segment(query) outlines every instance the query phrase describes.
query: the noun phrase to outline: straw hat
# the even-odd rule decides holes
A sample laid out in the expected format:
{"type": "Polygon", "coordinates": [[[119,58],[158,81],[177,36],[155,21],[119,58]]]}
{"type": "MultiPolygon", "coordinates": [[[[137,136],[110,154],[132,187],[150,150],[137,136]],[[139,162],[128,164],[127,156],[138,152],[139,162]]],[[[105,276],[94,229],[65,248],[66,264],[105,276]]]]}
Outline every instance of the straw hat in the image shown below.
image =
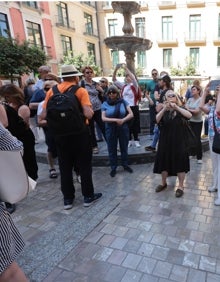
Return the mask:
{"type": "Polygon", "coordinates": [[[78,76],[82,76],[83,74],[76,69],[74,65],[65,65],[61,66],[61,72],[60,77],[64,78],[65,77],[71,77],[78,76]]]}

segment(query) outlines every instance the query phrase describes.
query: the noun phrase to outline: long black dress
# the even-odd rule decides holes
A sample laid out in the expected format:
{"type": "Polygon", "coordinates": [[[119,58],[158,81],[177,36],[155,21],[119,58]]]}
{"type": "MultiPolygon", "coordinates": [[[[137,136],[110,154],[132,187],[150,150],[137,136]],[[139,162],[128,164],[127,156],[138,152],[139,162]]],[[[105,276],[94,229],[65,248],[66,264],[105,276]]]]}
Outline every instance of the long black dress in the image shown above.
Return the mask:
{"type": "Polygon", "coordinates": [[[167,171],[169,176],[176,176],[178,172],[183,172],[187,173],[190,169],[189,156],[186,143],[185,133],[183,119],[185,119],[180,113],[176,111],[174,112],[166,111],[159,124],[160,130],[160,134],[157,153],[156,155],[153,172],[156,173],[161,174],[162,171],[167,171]]]}

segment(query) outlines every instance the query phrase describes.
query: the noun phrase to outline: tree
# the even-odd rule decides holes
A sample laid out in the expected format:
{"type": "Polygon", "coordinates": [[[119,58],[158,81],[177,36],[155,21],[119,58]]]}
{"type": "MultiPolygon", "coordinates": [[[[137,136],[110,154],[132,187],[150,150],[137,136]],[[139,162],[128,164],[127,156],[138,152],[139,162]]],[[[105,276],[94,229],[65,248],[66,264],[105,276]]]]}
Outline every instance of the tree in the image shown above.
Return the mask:
{"type": "Polygon", "coordinates": [[[181,68],[178,64],[178,67],[177,68],[173,67],[170,68],[171,75],[176,76],[191,76],[196,74],[196,70],[194,61],[191,58],[190,60],[186,59],[186,63],[185,67],[181,68]]]}
{"type": "Polygon", "coordinates": [[[28,74],[33,71],[33,72],[37,72],[38,67],[46,63],[47,57],[44,51],[39,48],[34,46],[30,46],[28,42],[19,43],[17,39],[1,37],[0,35],[0,74],[6,77],[11,79],[13,82],[13,78],[16,74],[20,76],[24,74],[28,74]]]}
{"type": "Polygon", "coordinates": [[[100,76],[101,74],[101,68],[95,63],[94,56],[92,55],[85,57],[86,56],[82,53],[78,54],[79,55],[74,55],[74,54],[71,50],[65,57],[64,55],[63,62],[65,64],[72,64],[79,70],[83,70],[81,69],[85,66],[89,66],[93,68],[95,76],[100,76]]]}

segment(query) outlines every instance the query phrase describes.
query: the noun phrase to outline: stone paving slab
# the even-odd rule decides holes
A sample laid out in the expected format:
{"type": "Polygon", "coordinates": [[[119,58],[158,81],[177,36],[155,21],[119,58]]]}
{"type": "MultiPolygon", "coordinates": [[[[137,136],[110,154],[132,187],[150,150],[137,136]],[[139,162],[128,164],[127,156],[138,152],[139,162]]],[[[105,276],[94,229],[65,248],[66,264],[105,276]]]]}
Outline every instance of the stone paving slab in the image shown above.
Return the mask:
{"type": "Polygon", "coordinates": [[[17,205],[17,211],[13,214],[13,218],[26,241],[26,246],[18,261],[32,282],[68,282],[72,281],[79,282],[86,281],[90,282],[119,281],[163,282],[167,281],[208,282],[220,281],[220,253],[219,232],[220,208],[213,205],[216,194],[206,191],[211,184],[212,178],[211,164],[208,151],[204,155],[202,166],[196,163],[195,159],[190,159],[191,171],[187,174],[184,197],[175,199],[176,178],[172,177],[168,178],[168,188],[162,192],[156,194],[154,190],[160,181],[160,176],[152,173],[153,167],[152,163],[132,166],[134,174],[125,173],[121,167],[115,178],[109,177],[109,167],[95,167],[93,173],[96,190],[103,193],[103,198],[95,204],[88,208],[84,208],[79,184],[76,184],[76,201],[72,210],[64,211],[61,193],[59,189],[59,178],[55,180],[49,180],[47,164],[39,164],[40,176],[36,191],[32,192],[28,197],[17,205]]]}

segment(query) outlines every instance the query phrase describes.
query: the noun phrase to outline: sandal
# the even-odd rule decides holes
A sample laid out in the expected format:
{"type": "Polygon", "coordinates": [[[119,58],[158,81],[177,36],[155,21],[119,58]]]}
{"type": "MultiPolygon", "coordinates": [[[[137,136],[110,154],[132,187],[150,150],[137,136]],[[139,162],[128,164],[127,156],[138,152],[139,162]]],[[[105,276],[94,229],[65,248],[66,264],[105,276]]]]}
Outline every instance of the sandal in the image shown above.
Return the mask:
{"type": "Polygon", "coordinates": [[[160,192],[166,188],[167,187],[167,183],[164,185],[158,185],[155,190],[155,192],[160,192]]]}
{"type": "Polygon", "coordinates": [[[183,189],[178,188],[175,193],[176,198],[177,197],[181,197],[184,193],[183,189]]]}
{"type": "Polygon", "coordinates": [[[49,170],[50,178],[57,178],[57,173],[55,169],[51,169],[49,170]]]}

